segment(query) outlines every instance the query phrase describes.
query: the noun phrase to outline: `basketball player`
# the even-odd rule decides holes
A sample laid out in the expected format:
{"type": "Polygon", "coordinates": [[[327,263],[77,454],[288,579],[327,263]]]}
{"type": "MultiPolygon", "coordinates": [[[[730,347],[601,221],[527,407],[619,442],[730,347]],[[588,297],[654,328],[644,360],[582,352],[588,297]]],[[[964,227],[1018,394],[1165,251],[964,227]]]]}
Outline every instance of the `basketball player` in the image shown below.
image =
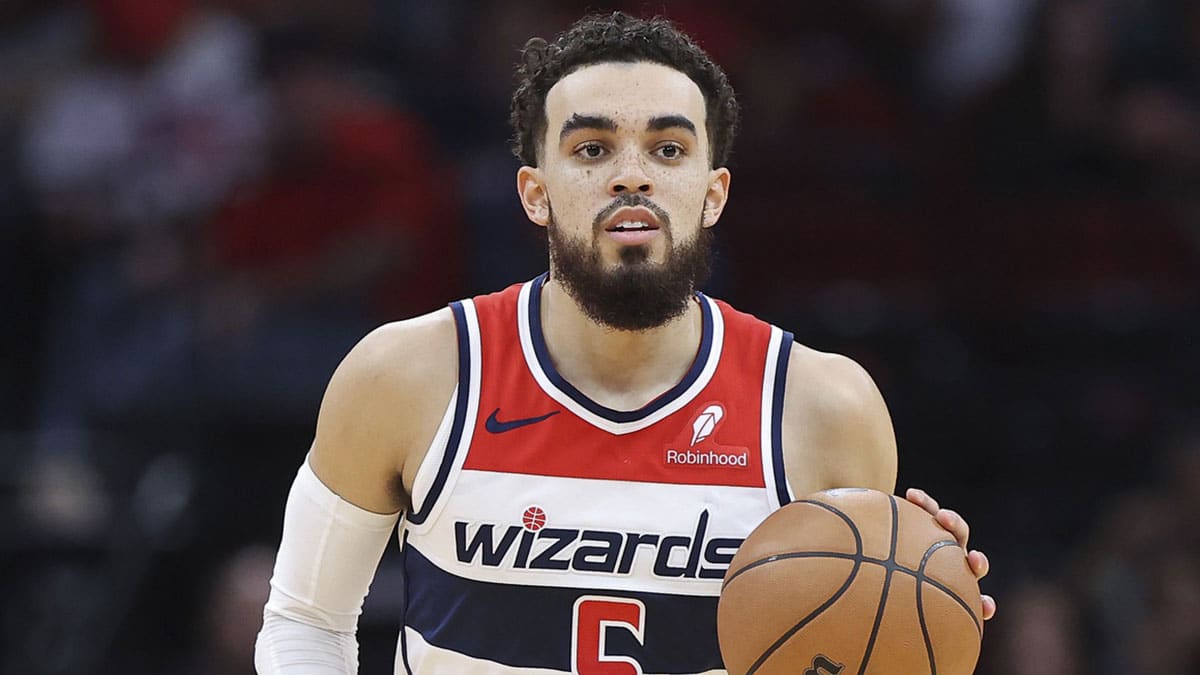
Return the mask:
{"type": "MultiPolygon", "coordinates": [[[[742,539],[771,511],[806,493],[843,485],[894,491],[896,447],[888,412],[871,378],[854,361],[795,344],[791,335],[697,291],[709,268],[711,234],[729,197],[731,173],[725,166],[738,118],[738,107],[724,74],[692,41],[664,20],[643,21],[620,14],[582,19],[551,44],[535,38],[524,49],[512,110],[518,157],[517,192],[530,221],[548,230],[549,273],[499,292],[376,329],[352,350],[331,379],[319,416],[314,444],[292,487],[256,661],[260,673],[355,673],[355,626],[368,585],[397,522],[407,585],[395,669],[397,673],[720,673],[714,617],[722,576],[742,539]]],[[[967,524],[920,491],[907,494],[967,546],[967,524]]],[[[988,570],[985,556],[971,551],[970,565],[981,578],[988,570]]]]}

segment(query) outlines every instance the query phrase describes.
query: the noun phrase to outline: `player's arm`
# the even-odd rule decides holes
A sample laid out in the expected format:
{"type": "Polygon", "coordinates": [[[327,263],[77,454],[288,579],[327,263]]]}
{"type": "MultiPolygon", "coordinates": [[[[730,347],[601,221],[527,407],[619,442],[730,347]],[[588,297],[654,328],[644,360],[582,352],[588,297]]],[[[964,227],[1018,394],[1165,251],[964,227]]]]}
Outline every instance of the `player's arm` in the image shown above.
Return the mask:
{"type": "MultiPolygon", "coordinates": [[[[897,466],[896,440],[886,404],[873,380],[861,366],[845,356],[823,353],[795,344],[790,355],[783,423],[783,453],[787,478],[796,496],[837,487],[868,487],[892,494],[895,489],[897,466]]],[[[968,549],[969,527],[964,518],[953,510],[941,508],[937,501],[922,490],[908,489],[905,496],[910,501],[927,510],[947,531],[951,532],[967,553],[968,563],[979,579],[987,575],[990,563],[983,552],[968,549]]],[[[990,619],[997,609],[992,596],[983,595],[983,618],[990,619]]]]}
{"type": "Polygon", "coordinates": [[[322,402],[313,446],[289,493],[281,542],[256,650],[256,666],[261,674],[347,674],[357,672],[356,624],[368,587],[402,510],[408,507],[411,481],[452,394],[457,370],[455,330],[449,309],[384,327],[370,333],[347,355],[331,379],[322,402]]]}
{"type": "Polygon", "coordinates": [[[897,465],[896,441],[890,416],[883,398],[871,377],[858,363],[844,356],[820,352],[794,343],[789,359],[783,411],[783,451],[785,470],[790,485],[796,497],[818,491],[838,487],[867,487],[891,494],[895,488],[897,465]]]}
{"type": "Polygon", "coordinates": [[[453,315],[448,309],[378,328],[357,344],[333,375],[322,402],[309,461],[315,474],[336,494],[359,507],[378,513],[394,513],[410,506],[407,488],[440,422],[455,385],[457,372],[457,344],[453,315]]]}

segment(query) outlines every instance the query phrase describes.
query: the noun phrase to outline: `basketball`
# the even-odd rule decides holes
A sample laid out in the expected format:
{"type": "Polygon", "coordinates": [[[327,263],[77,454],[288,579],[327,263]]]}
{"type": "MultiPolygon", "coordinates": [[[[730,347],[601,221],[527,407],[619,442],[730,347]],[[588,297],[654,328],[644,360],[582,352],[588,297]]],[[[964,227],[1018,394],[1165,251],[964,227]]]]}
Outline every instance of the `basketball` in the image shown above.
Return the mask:
{"type": "Polygon", "coordinates": [[[979,657],[983,621],[980,591],[962,548],[925,510],[901,498],[866,489],[839,489],[816,493],[785,506],[768,516],[745,540],[728,568],[718,606],[718,639],[729,674],[878,675],[970,675],[979,657]]]}

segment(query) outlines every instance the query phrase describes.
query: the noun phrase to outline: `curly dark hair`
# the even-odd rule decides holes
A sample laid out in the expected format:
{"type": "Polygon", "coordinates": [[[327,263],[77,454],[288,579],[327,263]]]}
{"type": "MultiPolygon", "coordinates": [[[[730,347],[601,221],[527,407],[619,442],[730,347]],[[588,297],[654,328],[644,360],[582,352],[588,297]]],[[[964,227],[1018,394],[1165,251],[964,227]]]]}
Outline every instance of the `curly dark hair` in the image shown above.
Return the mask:
{"type": "Polygon", "coordinates": [[[728,160],[739,119],[739,106],[725,74],[693,40],[665,18],[640,19],[621,12],[608,15],[589,15],[579,20],[551,42],[535,37],[525,43],[516,71],[517,84],[511,101],[510,122],[514,132],[512,151],[525,165],[536,166],[548,122],[545,113],[545,100],[548,92],[557,81],[582,67],[605,62],[652,62],[668,66],[685,74],[699,86],[706,102],[706,129],[710,138],[711,166],[724,166],[728,160]]]}

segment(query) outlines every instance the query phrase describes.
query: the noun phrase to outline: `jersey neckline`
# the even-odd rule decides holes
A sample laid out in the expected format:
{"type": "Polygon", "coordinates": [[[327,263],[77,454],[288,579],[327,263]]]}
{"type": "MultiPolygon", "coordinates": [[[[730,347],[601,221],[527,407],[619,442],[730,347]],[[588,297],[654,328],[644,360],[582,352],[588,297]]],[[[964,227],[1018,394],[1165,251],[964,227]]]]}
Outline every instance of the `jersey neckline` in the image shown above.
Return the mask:
{"type": "Polygon", "coordinates": [[[628,411],[614,409],[596,402],[580,391],[557,372],[549,355],[541,322],[541,292],[549,273],[544,274],[522,285],[518,301],[518,324],[522,348],[528,368],[546,394],[585,420],[614,433],[627,433],[650,425],[683,407],[707,385],[716,369],[723,341],[724,328],[722,316],[714,301],[698,291],[694,293],[702,312],[702,329],[700,345],[696,356],[684,377],[675,385],[639,409],[628,411]]]}

